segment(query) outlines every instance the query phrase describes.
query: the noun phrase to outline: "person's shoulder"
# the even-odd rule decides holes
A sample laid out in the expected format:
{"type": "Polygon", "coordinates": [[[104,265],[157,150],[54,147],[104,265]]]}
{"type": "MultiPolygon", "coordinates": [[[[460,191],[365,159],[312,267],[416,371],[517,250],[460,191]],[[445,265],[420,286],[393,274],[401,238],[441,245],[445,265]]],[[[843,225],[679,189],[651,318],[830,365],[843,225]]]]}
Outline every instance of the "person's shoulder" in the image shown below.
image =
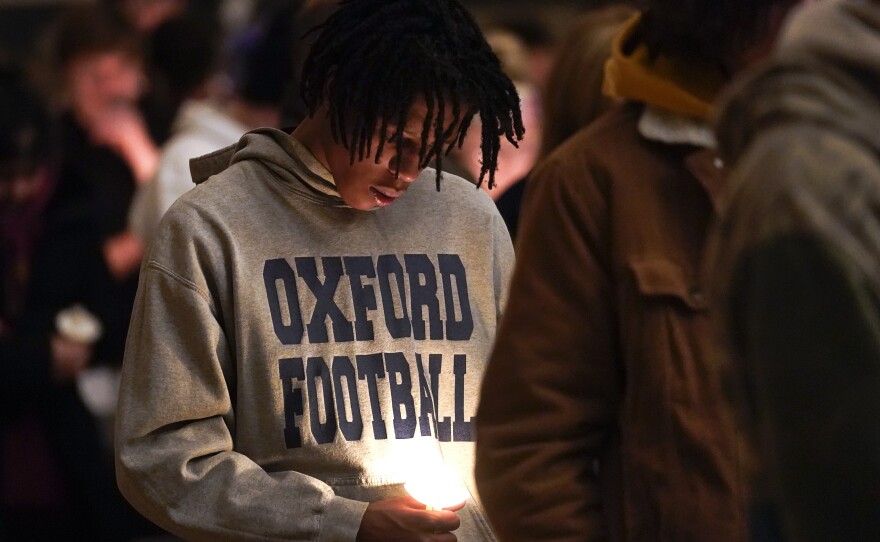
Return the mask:
{"type": "Polygon", "coordinates": [[[844,131],[830,129],[824,125],[803,120],[771,126],[755,137],[737,161],[735,170],[731,174],[728,193],[739,196],[740,203],[749,206],[764,204],[774,208],[773,216],[778,217],[783,209],[792,208],[793,215],[800,216],[803,211],[798,208],[809,201],[812,208],[841,205],[848,201],[880,198],[880,165],[874,150],[864,145],[862,140],[851,137],[844,131]]]}
{"type": "Polygon", "coordinates": [[[192,188],[182,193],[165,213],[166,218],[185,227],[216,220],[222,220],[224,216],[229,215],[232,208],[244,205],[254,193],[253,185],[258,179],[239,170],[247,164],[236,163],[198,183],[193,183],[192,188]]]}
{"type": "Polygon", "coordinates": [[[588,152],[598,147],[608,149],[609,143],[629,143],[641,139],[638,134],[638,122],[644,110],[643,105],[633,102],[629,102],[616,105],[610,108],[590,123],[580,129],[561,144],[558,148],[569,153],[581,148],[581,152],[588,152]]]}
{"type": "Polygon", "coordinates": [[[643,107],[635,103],[623,103],[609,109],[594,121],[573,134],[538,162],[529,175],[529,192],[561,193],[591,198],[610,191],[612,185],[635,179],[631,171],[644,171],[650,173],[657,161],[638,133],[638,123],[643,107]]]}
{"type": "Polygon", "coordinates": [[[242,198],[246,196],[248,190],[234,189],[234,183],[222,183],[224,175],[220,174],[181,194],[161,217],[150,242],[149,259],[170,264],[192,251],[202,251],[206,247],[225,246],[233,231],[234,217],[241,213],[242,198]]]}
{"type": "MultiPolygon", "coordinates": [[[[432,205],[439,203],[453,203],[475,209],[494,208],[494,204],[486,192],[470,181],[461,177],[445,171],[442,171],[438,190],[436,170],[432,168],[426,168],[421,174],[417,181],[410,187],[409,191],[413,191],[421,198],[428,198],[432,205]]],[[[489,181],[485,179],[484,183],[489,181]]]]}
{"type": "MultiPolygon", "coordinates": [[[[482,192],[475,182],[458,175],[443,171],[441,179],[441,190],[448,186],[450,191],[455,194],[459,194],[467,196],[473,195],[474,192],[482,192]]],[[[428,176],[433,180],[436,174],[432,168],[428,176]]],[[[484,180],[484,184],[488,182],[488,173],[484,180]]]]}
{"type": "Polygon", "coordinates": [[[617,154],[616,149],[637,147],[641,140],[638,134],[638,120],[643,108],[637,103],[624,103],[611,108],[592,122],[577,131],[553,149],[542,161],[554,163],[563,167],[567,164],[573,167],[581,168],[584,160],[596,161],[617,154]]]}

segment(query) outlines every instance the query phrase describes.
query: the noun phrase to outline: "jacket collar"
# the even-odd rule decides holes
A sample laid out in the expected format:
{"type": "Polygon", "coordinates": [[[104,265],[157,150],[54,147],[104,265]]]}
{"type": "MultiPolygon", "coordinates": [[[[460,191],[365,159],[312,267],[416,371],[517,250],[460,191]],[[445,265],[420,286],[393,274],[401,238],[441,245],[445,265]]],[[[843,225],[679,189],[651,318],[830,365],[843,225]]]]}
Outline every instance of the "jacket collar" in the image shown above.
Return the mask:
{"type": "Polygon", "coordinates": [[[700,118],[681,115],[652,105],[647,105],[643,110],[638,123],[638,132],[646,139],[672,145],[690,145],[702,148],[716,148],[716,142],[712,127],[708,121],[700,118]]]}
{"type": "Polygon", "coordinates": [[[622,26],[613,43],[611,57],[606,61],[603,82],[603,92],[610,97],[652,105],[681,115],[707,119],[711,116],[713,103],[718,93],[727,84],[727,77],[718,67],[698,60],[679,58],[661,54],[653,55],[644,41],[645,21],[640,13],[622,26]]]}
{"type": "Polygon", "coordinates": [[[649,140],[670,145],[681,145],[695,147],[696,150],[687,155],[684,163],[686,168],[701,184],[712,202],[713,208],[717,209],[717,203],[723,188],[726,176],[723,162],[716,152],[716,141],[711,125],[704,119],[682,115],[649,105],[644,108],[638,122],[638,130],[641,136],[649,140]]]}

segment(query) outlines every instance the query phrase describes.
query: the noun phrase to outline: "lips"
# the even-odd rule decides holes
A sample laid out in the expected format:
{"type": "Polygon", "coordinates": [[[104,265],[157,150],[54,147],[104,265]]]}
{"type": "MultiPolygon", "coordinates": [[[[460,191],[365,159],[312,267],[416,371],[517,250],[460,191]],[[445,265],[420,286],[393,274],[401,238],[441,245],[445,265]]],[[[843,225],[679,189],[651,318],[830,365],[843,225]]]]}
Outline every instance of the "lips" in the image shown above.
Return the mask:
{"type": "Polygon", "coordinates": [[[371,186],[369,189],[371,194],[374,198],[379,206],[387,206],[394,202],[397,198],[403,194],[403,191],[396,190],[392,188],[377,186],[371,186]]]}

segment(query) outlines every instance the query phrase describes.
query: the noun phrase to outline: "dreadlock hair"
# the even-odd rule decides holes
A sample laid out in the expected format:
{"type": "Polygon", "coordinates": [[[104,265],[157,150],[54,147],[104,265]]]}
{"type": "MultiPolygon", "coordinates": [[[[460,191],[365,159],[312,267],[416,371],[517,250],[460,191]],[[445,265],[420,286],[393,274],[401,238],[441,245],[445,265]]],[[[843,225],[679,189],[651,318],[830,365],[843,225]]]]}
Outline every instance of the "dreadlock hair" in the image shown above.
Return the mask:
{"type": "MultiPolygon", "coordinates": [[[[311,117],[325,101],[334,140],[349,150],[351,163],[372,155],[373,135],[379,135],[374,159],[377,164],[386,142],[402,147],[403,131],[411,107],[419,96],[424,97],[427,107],[419,153],[420,167],[426,167],[436,156],[437,186],[439,191],[443,156],[449,153],[454,145],[461,146],[474,115],[479,113],[482,123],[482,164],[477,186],[488,176],[488,188],[493,187],[502,135],[516,147],[524,133],[517,91],[487,43],[471,14],[456,0],[344,0],[337,11],[312,31],[320,31],[303,68],[301,92],[311,117]],[[451,108],[453,119],[444,118],[447,103],[451,108]],[[428,143],[433,129],[434,141],[428,143]]],[[[400,157],[398,153],[394,170],[399,173],[400,157]]]]}

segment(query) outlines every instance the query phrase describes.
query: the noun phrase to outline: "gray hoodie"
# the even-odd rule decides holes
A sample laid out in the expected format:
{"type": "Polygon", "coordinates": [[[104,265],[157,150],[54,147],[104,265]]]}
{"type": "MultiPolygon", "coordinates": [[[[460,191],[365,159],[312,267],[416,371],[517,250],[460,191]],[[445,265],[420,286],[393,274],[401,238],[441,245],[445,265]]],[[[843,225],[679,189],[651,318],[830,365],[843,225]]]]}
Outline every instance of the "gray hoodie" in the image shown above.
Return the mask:
{"type": "Polygon", "coordinates": [[[436,192],[433,170],[427,170],[394,205],[367,213],[344,206],[330,175],[305,148],[280,130],[262,129],[246,134],[237,145],[193,161],[193,179],[201,184],[181,197],[164,217],[144,262],[124,361],[116,434],[116,465],[120,489],[141,513],[171,532],[188,540],[354,540],[368,501],[406,494],[401,484],[419,474],[450,465],[472,495],[460,515],[459,541],[495,540],[480,510],[473,483],[474,419],[482,375],[506,292],[514,256],[506,228],[489,197],[462,179],[446,176],[436,192]]]}

